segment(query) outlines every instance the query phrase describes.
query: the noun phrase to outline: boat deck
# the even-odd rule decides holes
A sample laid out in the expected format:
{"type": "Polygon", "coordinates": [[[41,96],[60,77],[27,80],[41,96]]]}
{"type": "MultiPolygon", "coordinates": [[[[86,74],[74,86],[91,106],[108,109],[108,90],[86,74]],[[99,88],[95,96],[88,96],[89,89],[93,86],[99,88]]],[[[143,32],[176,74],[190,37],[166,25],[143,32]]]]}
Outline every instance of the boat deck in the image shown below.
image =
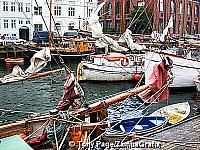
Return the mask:
{"type": "Polygon", "coordinates": [[[193,117],[176,125],[170,126],[155,132],[147,137],[147,138],[140,141],[147,142],[154,141],[159,142],[160,145],[162,150],[181,150],[185,149],[190,150],[195,150],[200,149],[200,115],[193,117]]]}

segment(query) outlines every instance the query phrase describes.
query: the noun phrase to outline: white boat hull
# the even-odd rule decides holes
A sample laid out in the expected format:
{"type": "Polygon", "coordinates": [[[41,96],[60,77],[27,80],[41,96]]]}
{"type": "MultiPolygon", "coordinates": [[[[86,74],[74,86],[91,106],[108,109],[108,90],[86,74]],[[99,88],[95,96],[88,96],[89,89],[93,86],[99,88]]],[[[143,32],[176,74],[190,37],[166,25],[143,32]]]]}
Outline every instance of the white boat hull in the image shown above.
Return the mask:
{"type": "Polygon", "coordinates": [[[79,81],[123,81],[134,80],[134,75],[137,74],[142,74],[143,72],[143,68],[142,66],[120,67],[114,66],[110,66],[98,65],[87,62],[83,62],[79,64],[77,72],[79,81]]]}
{"type": "MultiPolygon", "coordinates": [[[[173,62],[173,66],[172,70],[173,76],[173,83],[170,84],[169,87],[177,88],[186,87],[194,87],[195,85],[193,79],[198,77],[199,73],[198,70],[200,70],[200,62],[198,61],[186,59],[175,56],[169,55],[165,55],[165,56],[168,56],[173,62]]],[[[160,55],[164,56],[164,55],[164,54],[160,54],[153,52],[146,52],[145,61],[145,83],[147,83],[147,81],[151,74],[153,69],[153,66],[161,61],[161,59],[160,55]]]]}

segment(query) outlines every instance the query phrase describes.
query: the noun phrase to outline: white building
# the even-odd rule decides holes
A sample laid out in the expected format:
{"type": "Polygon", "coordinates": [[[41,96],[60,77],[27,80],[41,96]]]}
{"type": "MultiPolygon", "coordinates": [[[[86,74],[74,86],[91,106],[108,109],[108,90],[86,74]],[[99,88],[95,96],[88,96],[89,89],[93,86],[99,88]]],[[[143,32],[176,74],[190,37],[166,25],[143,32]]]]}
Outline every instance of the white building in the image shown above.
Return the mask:
{"type": "Polygon", "coordinates": [[[5,37],[15,37],[25,39],[27,40],[31,38],[31,36],[33,28],[31,27],[32,21],[32,0],[0,0],[0,32],[1,36],[3,34],[7,36],[5,37]]]}
{"type": "MultiPolygon", "coordinates": [[[[90,15],[92,11],[92,10],[97,4],[97,0],[52,0],[48,0],[48,3],[46,3],[46,0],[36,0],[37,4],[36,4],[34,0],[33,5],[33,20],[34,30],[36,31],[40,30],[41,31],[50,31],[50,10],[49,8],[51,7],[52,18],[51,23],[51,31],[58,32],[61,36],[65,32],[69,30],[73,30],[77,29],[82,28],[84,23],[90,15]],[[50,5],[51,2],[52,5],[50,5]]],[[[83,28],[86,29],[86,28],[87,27],[83,28]]]]}
{"type": "MultiPolygon", "coordinates": [[[[81,28],[86,20],[87,20],[91,13],[93,8],[97,6],[97,0],[0,0],[0,34],[4,34],[8,37],[15,37],[24,39],[31,40],[33,36],[33,31],[50,31],[50,12],[49,8],[50,6],[50,2],[52,2],[51,9],[52,17],[51,30],[56,32],[56,26],[60,35],[69,30],[73,30],[81,28]],[[48,3],[45,2],[48,1],[48,3]]],[[[83,28],[86,29],[87,27],[83,28]]]]}

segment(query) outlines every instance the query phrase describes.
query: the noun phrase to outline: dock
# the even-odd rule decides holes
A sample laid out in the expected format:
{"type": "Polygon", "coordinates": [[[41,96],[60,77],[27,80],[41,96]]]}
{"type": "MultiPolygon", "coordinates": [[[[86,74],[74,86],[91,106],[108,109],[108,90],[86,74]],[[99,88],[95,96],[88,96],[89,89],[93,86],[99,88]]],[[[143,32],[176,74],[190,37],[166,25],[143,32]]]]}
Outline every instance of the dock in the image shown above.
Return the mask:
{"type": "Polygon", "coordinates": [[[152,133],[144,136],[140,142],[148,143],[151,142],[157,142],[157,146],[159,142],[160,147],[154,148],[147,148],[146,146],[146,149],[153,149],[172,150],[199,150],[200,148],[200,115],[197,115],[197,116],[190,118],[186,120],[175,125],[169,126],[166,127],[162,129],[152,133]]]}

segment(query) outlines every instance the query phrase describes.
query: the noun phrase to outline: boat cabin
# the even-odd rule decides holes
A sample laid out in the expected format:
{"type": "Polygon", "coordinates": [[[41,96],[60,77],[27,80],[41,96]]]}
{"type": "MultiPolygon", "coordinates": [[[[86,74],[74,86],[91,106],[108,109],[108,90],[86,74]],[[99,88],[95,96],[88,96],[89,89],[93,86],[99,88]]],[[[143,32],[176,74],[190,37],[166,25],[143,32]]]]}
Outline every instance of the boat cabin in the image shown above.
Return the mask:
{"type": "Polygon", "coordinates": [[[129,67],[135,65],[143,65],[144,63],[144,56],[142,55],[137,54],[137,55],[132,54],[126,55],[119,53],[109,53],[109,54],[93,55],[90,56],[90,62],[91,60],[94,64],[101,65],[111,66],[115,66],[120,67],[118,66],[129,67]]]}

